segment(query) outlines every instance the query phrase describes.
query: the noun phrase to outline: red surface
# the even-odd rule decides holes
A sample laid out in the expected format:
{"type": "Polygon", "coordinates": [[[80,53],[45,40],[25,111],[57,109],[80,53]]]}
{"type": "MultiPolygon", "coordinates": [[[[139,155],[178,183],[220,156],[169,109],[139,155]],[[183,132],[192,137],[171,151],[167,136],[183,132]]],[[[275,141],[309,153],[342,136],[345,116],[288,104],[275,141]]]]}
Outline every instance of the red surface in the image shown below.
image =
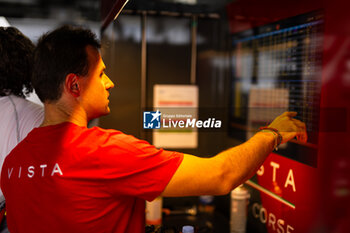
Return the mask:
{"type": "Polygon", "coordinates": [[[280,203],[265,194],[261,194],[262,204],[268,213],[272,213],[278,219],[284,220],[284,230],[265,223],[269,232],[287,232],[287,223],[295,229],[289,232],[323,232],[346,233],[350,232],[350,122],[350,2],[345,0],[326,0],[322,1],[310,0],[238,0],[227,6],[230,29],[230,33],[234,33],[279,20],[316,10],[323,10],[325,19],[323,55],[321,99],[321,107],[318,164],[316,169],[278,155],[272,154],[265,163],[265,174],[259,177],[259,184],[266,188],[279,194],[296,206],[295,210],[280,203]],[[296,192],[292,190],[290,186],[286,188],[283,187],[289,169],[292,169],[295,176],[296,192]],[[270,164],[271,160],[279,165],[275,186],[272,180],[272,174],[273,170],[270,164]],[[330,114],[325,108],[336,108],[342,109],[344,114],[330,114]]]}
{"type": "Polygon", "coordinates": [[[313,226],[313,221],[311,216],[314,216],[317,208],[317,182],[318,178],[317,173],[317,169],[300,163],[279,155],[272,153],[264,163],[264,171],[263,175],[258,176],[258,181],[260,185],[295,205],[295,209],[263,193],[261,193],[262,206],[267,210],[267,220],[266,225],[269,232],[277,232],[277,228],[282,232],[281,227],[286,233],[288,227],[290,232],[308,232],[313,226]],[[278,220],[281,220],[279,226],[277,224],[278,220]]]}

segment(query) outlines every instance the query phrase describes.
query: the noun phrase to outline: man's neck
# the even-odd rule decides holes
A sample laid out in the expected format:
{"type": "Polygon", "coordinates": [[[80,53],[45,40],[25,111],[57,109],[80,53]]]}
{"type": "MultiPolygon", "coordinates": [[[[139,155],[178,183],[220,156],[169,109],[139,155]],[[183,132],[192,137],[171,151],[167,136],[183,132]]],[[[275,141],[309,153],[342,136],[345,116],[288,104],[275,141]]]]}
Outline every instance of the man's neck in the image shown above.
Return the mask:
{"type": "Polygon", "coordinates": [[[65,103],[61,101],[62,102],[57,101],[59,102],[51,103],[46,103],[44,104],[45,114],[43,122],[40,127],[59,124],[65,122],[70,122],[80,126],[87,126],[87,122],[88,122],[86,114],[84,110],[78,105],[74,105],[74,106],[66,104],[65,103]]]}

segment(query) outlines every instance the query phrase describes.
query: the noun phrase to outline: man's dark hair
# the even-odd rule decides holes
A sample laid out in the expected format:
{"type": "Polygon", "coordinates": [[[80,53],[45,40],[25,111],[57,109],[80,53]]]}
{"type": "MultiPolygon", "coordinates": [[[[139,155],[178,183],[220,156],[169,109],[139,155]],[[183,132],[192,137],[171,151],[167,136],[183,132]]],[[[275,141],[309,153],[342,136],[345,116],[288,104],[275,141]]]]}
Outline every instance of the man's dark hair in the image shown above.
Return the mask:
{"type": "Polygon", "coordinates": [[[87,75],[89,70],[89,62],[86,47],[89,45],[97,49],[100,49],[100,44],[96,37],[96,35],[89,30],[80,27],[66,26],[62,26],[62,27],[43,35],[39,40],[37,47],[34,54],[34,68],[32,81],[35,91],[42,102],[48,101],[53,102],[59,99],[61,96],[63,88],[63,84],[67,75],[71,73],[81,76],[87,75]]]}
{"type": "Polygon", "coordinates": [[[23,97],[33,91],[30,80],[33,68],[33,54],[35,46],[32,42],[17,29],[13,27],[0,27],[0,96],[6,96],[12,94],[21,97],[23,97]]]}

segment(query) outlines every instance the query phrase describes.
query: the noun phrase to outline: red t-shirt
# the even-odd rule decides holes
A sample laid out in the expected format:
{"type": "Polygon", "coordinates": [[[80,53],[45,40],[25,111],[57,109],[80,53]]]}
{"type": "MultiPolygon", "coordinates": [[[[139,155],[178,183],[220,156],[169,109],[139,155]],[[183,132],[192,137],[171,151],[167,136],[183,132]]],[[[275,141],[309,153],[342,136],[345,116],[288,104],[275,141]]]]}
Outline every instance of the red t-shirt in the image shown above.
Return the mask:
{"type": "Polygon", "coordinates": [[[145,200],[152,200],[161,194],[180,164],[183,158],[183,154],[158,149],[144,141],[135,138],[115,130],[106,130],[96,127],[90,129],[70,123],[62,123],[62,124],[34,129],[7,157],[3,166],[1,176],[1,187],[4,193],[6,201],[8,227],[11,233],[78,233],[82,232],[117,233],[135,233],[144,232],[145,200]]]}

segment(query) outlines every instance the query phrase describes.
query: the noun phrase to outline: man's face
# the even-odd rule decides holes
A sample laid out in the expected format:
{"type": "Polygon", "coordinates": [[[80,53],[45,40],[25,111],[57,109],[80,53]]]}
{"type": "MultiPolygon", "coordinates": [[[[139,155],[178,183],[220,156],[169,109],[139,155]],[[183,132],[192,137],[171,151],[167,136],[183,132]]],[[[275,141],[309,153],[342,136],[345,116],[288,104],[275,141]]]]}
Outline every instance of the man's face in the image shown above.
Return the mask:
{"type": "Polygon", "coordinates": [[[105,115],[109,114],[110,110],[109,105],[108,107],[109,102],[108,98],[109,96],[109,92],[108,90],[114,87],[114,84],[108,77],[104,72],[106,68],[98,51],[94,48],[88,45],[86,49],[87,53],[89,62],[89,70],[88,74],[84,77],[80,78],[79,83],[81,87],[81,94],[80,101],[87,114],[88,121],[89,120],[105,115]]]}

